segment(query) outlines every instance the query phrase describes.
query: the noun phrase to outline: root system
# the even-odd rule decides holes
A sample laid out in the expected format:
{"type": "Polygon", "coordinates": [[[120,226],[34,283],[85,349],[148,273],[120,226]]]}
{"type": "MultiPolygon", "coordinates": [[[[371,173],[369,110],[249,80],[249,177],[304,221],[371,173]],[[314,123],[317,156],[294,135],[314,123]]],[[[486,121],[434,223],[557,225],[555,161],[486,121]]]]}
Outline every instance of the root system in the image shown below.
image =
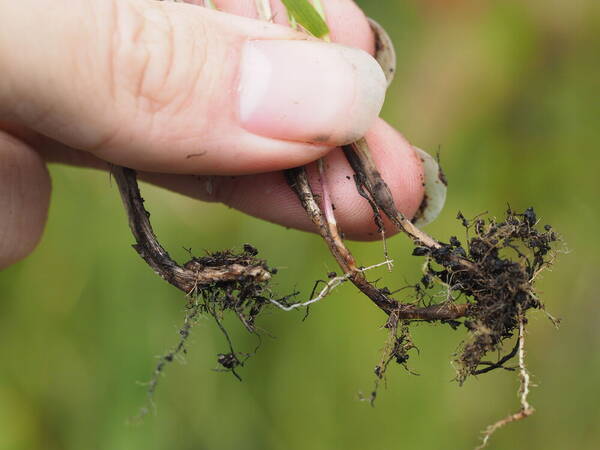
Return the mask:
{"type": "MultiPolygon", "coordinates": [[[[223,251],[193,258],[181,265],[174,261],[156,239],[138,187],[135,171],[117,166],[113,170],[129,220],[129,224],[136,242],[133,247],[149,266],[162,278],[182,291],[187,299],[186,315],[177,346],[160,359],[148,388],[151,397],[164,367],[185,351],[186,342],[195,319],[202,314],[212,317],[227,340],[227,350],[217,356],[219,367],[240,378],[238,371],[249,354],[236,351],[222,322],[223,314],[232,313],[250,333],[257,333],[256,322],[261,312],[270,307],[277,307],[286,311],[310,305],[323,299],[342,283],[350,281],[387,316],[385,326],[390,332],[379,363],[375,366],[375,387],[368,398],[372,403],[391,363],[397,363],[412,373],[408,365],[409,358],[417,352],[409,328],[414,322],[445,323],[455,330],[462,329],[468,333],[454,361],[457,369],[456,378],[461,385],[470,376],[483,374],[499,369],[517,372],[521,382],[519,411],[489,427],[485,432],[483,446],[494,431],[507,423],[529,416],[534,410],[528,403],[529,377],[524,361],[524,343],[528,312],[544,308],[533,287],[539,274],[553,263],[558,236],[548,224],[540,228],[533,207],[517,213],[509,207],[502,219],[480,216],[469,220],[460,212],[457,216],[464,236],[440,241],[423,232],[397,209],[388,186],[381,176],[372,158],[366,140],[360,140],[343,148],[345,156],[353,170],[357,192],[371,204],[375,223],[383,235],[383,217],[387,217],[394,226],[414,242],[413,256],[424,258],[424,270],[420,281],[411,287],[411,296],[405,296],[406,290],[393,295],[387,287],[378,287],[368,279],[368,269],[390,263],[388,256],[383,263],[366,268],[360,265],[344,243],[329,196],[327,170],[322,159],[318,164],[321,196],[315,196],[304,167],[287,170],[285,174],[288,183],[342,270],[342,275],[333,274],[317,296],[303,302],[291,302],[296,294],[276,299],[269,285],[276,272],[257,256],[258,250],[246,244],[241,252],[223,251]],[[493,361],[487,355],[503,355],[493,361]]],[[[391,81],[395,58],[389,39],[381,27],[372,22],[377,44],[377,57],[391,81]]],[[[446,180],[440,171],[439,180],[446,180]]]]}

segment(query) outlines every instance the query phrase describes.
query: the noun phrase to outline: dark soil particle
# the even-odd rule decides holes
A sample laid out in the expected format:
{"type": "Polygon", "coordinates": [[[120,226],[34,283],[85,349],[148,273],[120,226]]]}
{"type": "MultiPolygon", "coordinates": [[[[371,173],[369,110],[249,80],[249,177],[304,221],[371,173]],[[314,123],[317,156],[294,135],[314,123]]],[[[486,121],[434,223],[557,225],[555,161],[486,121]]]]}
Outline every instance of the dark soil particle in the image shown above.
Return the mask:
{"type": "MultiPolygon", "coordinates": [[[[422,247],[415,248],[413,254],[429,256],[427,276],[439,278],[452,289],[468,296],[468,312],[463,324],[470,334],[458,359],[458,380],[461,384],[468,376],[478,371],[483,357],[490,352],[500,350],[504,342],[514,336],[520,319],[529,309],[539,309],[543,306],[536,296],[533,285],[538,272],[544,270],[552,263],[554,256],[552,247],[558,238],[551,227],[544,227],[544,231],[536,230],[537,217],[532,207],[520,214],[508,209],[504,220],[499,222],[494,219],[469,221],[459,212],[458,217],[468,234],[475,232],[464,246],[456,237],[450,237],[450,243],[432,251],[422,247]]],[[[422,284],[427,288],[429,284],[428,277],[422,284]]]]}

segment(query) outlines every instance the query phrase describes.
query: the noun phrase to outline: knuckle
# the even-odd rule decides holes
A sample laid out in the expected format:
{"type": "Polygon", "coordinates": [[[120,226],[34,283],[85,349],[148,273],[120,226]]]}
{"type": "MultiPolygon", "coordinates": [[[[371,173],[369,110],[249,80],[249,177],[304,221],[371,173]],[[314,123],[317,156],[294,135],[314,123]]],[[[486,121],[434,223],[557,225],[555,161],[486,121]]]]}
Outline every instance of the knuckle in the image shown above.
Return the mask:
{"type": "Polygon", "coordinates": [[[199,55],[193,40],[189,38],[188,27],[181,21],[182,17],[173,13],[157,2],[144,3],[117,2],[115,10],[113,43],[110,49],[110,65],[113,84],[112,91],[124,101],[134,105],[136,112],[152,116],[165,110],[176,112],[184,107],[189,98],[190,91],[194,89],[194,66],[202,67],[202,55],[199,55]]]}
{"type": "MultiPolygon", "coordinates": [[[[99,154],[105,148],[143,136],[149,137],[170,135],[166,127],[181,129],[181,125],[174,124],[173,120],[187,110],[192,110],[192,103],[199,97],[197,93],[206,82],[207,75],[205,68],[206,50],[210,44],[204,37],[208,34],[202,22],[189,17],[187,12],[181,12],[166,6],[176,6],[157,2],[106,0],[93,15],[98,18],[92,26],[99,28],[95,34],[101,38],[95,44],[100,47],[100,59],[94,62],[103,80],[105,97],[102,107],[110,113],[104,115],[110,117],[101,136],[96,136],[93,143],[85,147],[99,154]]],[[[205,111],[195,111],[196,118],[205,111]]]]}

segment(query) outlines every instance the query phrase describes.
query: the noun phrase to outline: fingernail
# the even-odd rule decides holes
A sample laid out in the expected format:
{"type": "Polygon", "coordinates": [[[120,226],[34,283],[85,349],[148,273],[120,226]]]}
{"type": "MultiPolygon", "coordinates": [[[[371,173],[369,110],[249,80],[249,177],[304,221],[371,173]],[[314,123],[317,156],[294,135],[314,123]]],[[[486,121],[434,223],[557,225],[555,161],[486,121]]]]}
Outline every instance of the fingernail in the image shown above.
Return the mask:
{"type": "Polygon", "coordinates": [[[447,182],[437,160],[432,156],[421,149],[414,147],[413,148],[423,163],[424,175],[424,197],[420,207],[411,221],[418,226],[423,226],[432,222],[438,217],[444,206],[446,200],[447,188],[447,182]]]}
{"type": "Polygon", "coordinates": [[[240,71],[239,102],[239,116],[243,127],[254,134],[277,139],[324,144],[341,145],[353,142],[364,135],[380,112],[385,95],[386,79],[378,63],[366,52],[336,44],[311,41],[263,41],[247,41],[243,52],[240,71]]]}
{"type": "Polygon", "coordinates": [[[377,22],[371,18],[367,18],[375,39],[375,58],[381,67],[386,77],[388,87],[393,80],[395,73],[397,60],[395,50],[391,38],[383,27],[377,22]]]}

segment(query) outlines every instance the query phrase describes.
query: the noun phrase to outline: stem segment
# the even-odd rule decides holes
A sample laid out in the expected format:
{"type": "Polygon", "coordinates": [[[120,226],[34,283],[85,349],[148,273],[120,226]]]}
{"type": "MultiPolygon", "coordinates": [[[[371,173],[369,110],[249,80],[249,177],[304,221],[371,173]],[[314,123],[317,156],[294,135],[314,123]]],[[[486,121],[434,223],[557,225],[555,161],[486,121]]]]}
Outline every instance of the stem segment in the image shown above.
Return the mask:
{"type": "Polygon", "coordinates": [[[259,281],[265,281],[271,278],[270,272],[260,263],[253,263],[251,258],[240,257],[237,261],[219,265],[209,265],[200,258],[194,258],[182,266],[176,263],[158,241],[155,235],[149,219],[150,214],[144,207],[144,201],[140,194],[135,171],[121,166],[114,166],[112,172],[118,186],[129,221],[129,225],[136,242],[133,247],[152,269],[162,278],[187,294],[202,286],[222,282],[238,280],[244,278],[253,278],[259,281]]]}

